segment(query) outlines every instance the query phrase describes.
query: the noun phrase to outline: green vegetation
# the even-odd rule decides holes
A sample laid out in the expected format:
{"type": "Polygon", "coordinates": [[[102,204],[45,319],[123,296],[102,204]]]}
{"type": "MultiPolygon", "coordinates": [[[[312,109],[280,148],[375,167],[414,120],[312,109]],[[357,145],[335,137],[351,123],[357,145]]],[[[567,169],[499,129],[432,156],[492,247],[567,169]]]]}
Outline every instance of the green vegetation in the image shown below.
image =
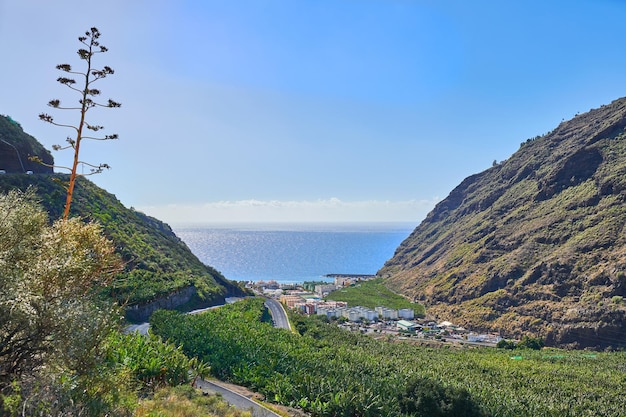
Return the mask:
{"type": "Polygon", "coordinates": [[[181,350],[168,343],[164,343],[158,338],[154,336],[144,336],[137,333],[125,335],[118,333],[112,333],[108,340],[106,361],[119,367],[133,378],[137,385],[148,391],[164,386],[173,386],[189,383],[189,371],[192,367],[191,361],[183,354],[181,350]]]}
{"type": "MultiPolygon", "coordinates": [[[[144,303],[172,293],[193,284],[207,300],[229,292],[239,294],[243,292],[235,284],[227,280],[218,272],[212,268],[201,263],[189,249],[172,231],[169,226],[156,219],[134,210],[125,208],[115,197],[86,179],[78,177],[71,212],[72,216],[83,216],[86,220],[96,222],[102,226],[104,234],[114,242],[116,251],[122,259],[124,266],[123,271],[117,275],[106,292],[122,303],[144,303]]],[[[52,219],[61,218],[66,194],[63,186],[55,178],[66,178],[66,175],[0,175],[0,193],[5,193],[11,190],[26,190],[32,186],[41,203],[52,219]]]]}
{"type": "Polygon", "coordinates": [[[7,173],[19,173],[23,174],[27,171],[31,171],[35,173],[52,173],[52,168],[48,167],[53,164],[53,159],[51,153],[47,150],[33,137],[27,134],[22,130],[21,125],[9,116],[4,116],[0,115],[0,170],[4,170],[7,173]],[[37,156],[45,165],[40,164],[29,159],[28,156],[37,156]]]}
{"type": "Polygon", "coordinates": [[[315,416],[342,416],[487,415],[508,417],[599,416],[624,416],[626,412],[623,395],[626,390],[626,353],[601,353],[589,355],[579,351],[541,350],[524,350],[522,356],[512,357],[510,351],[495,349],[465,349],[427,348],[406,343],[390,343],[342,330],[315,317],[297,316],[293,323],[300,335],[276,328],[261,320],[264,309],[262,300],[250,299],[196,316],[186,316],[175,312],[161,311],[154,314],[151,321],[154,332],[175,343],[180,343],[187,355],[200,358],[208,363],[214,376],[250,387],[276,402],[303,408],[315,416]],[[462,407],[466,414],[456,412],[462,407]]]}
{"type": "Polygon", "coordinates": [[[318,285],[327,285],[330,283],[326,281],[304,281],[302,284],[302,288],[308,291],[314,292],[313,291],[315,290],[315,286],[318,285]]]}
{"type": "Polygon", "coordinates": [[[518,343],[509,340],[503,339],[498,342],[496,346],[497,348],[513,350],[514,349],[526,349],[539,350],[544,347],[544,341],[540,338],[536,338],[525,335],[518,343]]]}
{"type": "Polygon", "coordinates": [[[167,387],[161,388],[155,392],[152,398],[143,401],[135,411],[135,417],[207,417],[251,417],[251,412],[238,410],[229,405],[218,396],[214,395],[209,396],[205,396],[190,386],[178,386],[173,388],[167,387]]]}
{"type": "Polygon", "coordinates": [[[531,337],[527,335],[524,335],[516,347],[522,349],[526,349],[539,350],[543,348],[544,347],[544,343],[542,339],[540,338],[531,337]]]}
{"type": "Polygon", "coordinates": [[[414,309],[416,316],[424,316],[424,307],[419,304],[410,302],[404,297],[390,291],[383,283],[382,279],[379,278],[361,282],[349,287],[343,288],[330,293],[327,297],[328,300],[343,301],[347,302],[350,307],[357,306],[364,306],[372,309],[378,306],[383,306],[394,309],[410,308],[414,309]]]}
{"type": "Polygon", "coordinates": [[[122,415],[130,406],[124,375],[109,368],[102,359],[107,336],[117,328],[115,317],[120,314],[110,301],[99,299],[97,290],[110,282],[120,265],[112,244],[102,235],[99,226],[74,219],[48,224],[46,214],[35,203],[33,193],[11,192],[0,196],[0,265],[0,402],[0,409],[12,415],[62,415],[66,413],[96,415],[114,412],[122,415]]]}
{"type": "MultiPolygon", "coordinates": [[[[122,304],[137,304],[146,303],[192,285],[198,290],[199,296],[191,301],[190,307],[208,300],[218,298],[227,293],[242,295],[243,290],[223,277],[218,271],[201,263],[189,249],[172,231],[169,226],[140,212],[125,207],[112,195],[79,175],[76,189],[73,195],[70,214],[101,225],[106,236],[114,242],[116,252],[121,256],[124,267],[107,290],[109,294],[122,304]]],[[[67,196],[66,184],[70,178],[66,175],[52,174],[53,158],[36,139],[26,134],[16,122],[3,115],[0,119],[0,139],[9,143],[0,142],[0,168],[8,172],[0,176],[0,193],[5,194],[13,190],[25,191],[33,187],[39,201],[47,213],[50,220],[62,218],[67,196]],[[44,165],[29,160],[27,156],[35,156],[46,164],[44,165]],[[16,147],[22,158],[23,170],[12,146],[16,147]],[[26,169],[34,171],[35,175],[24,175],[26,169]]]]}
{"type": "Polygon", "coordinates": [[[435,417],[458,416],[478,416],[483,415],[472,400],[467,390],[442,385],[430,379],[422,377],[413,377],[408,381],[404,390],[398,394],[398,399],[401,411],[405,414],[417,417],[435,417]]]}
{"type": "Polygon", "coordinates": [[[389,288],[427,305],[429,314],[465,327],[500,332],[508,337],[519,338],[527,334],[544,339],[548,346],[585,347],[600,349],[626,347],[626,307],[619,297],[626,296],[625,258],[626,196],[626,97],[562,123],[552,132],[527,142],[507,160],[462,181],[426,218],[402,244],[394,256],[378,273],[389,288]]]}
{"type": "Polygon", "coordinates": [[[216,399],[199,401],[186,390],[176,391],[178,396],[185,393],[199,407],[197,414],[160,414],[159,403],[150,400],[156,390],[191,383],[196,377],[208,374],[209,367],[199,359],[188,359],[180,349],[154,336],[120,335],[120,310],[109,297],[102,297],[101,289],[110,284],[121,265],[113,245],[102,233],[101,227],[94,223],[86,223],[75,217],[49,223],[45,212],[35,203],[36,196],[32,190],[24,194],[14,190],[0,197],[0,331],[0,416],[131,416],[139,404],[149,404],[151,415],[204,416],[209,409],[216,415],[240,416],[216,399]]]}
{"type": "MultiPolygon", "coordinates": [[[[140,304],[152,301],[193,285],[199,295],[191,300],[188,307],[193,308],[209,300],[220,299],[224,294],[243,295],[244,291],[235,283],[227,280],[216,270],[201,263],[189,249],[172,231],[170,227],[160,221],[135,210],[126,208],[112,195],[86,179],[78,176],[76,189],[72,197],[70,215],[101,224],[106,236],[113,241],[117,253],[121,256],[124,268],[107,289],[108,293],[121,304],[140,304]]],[[[8,117],[0,115],[0,168],[8,173],[0,175],[0,193],[5,194],[13,190],[25,191],[32,187],[51,221],[62,217],[67,198],[68,175],[52,174],[53,159],[49,152],[34,138],[24,133],[19,124],[8,117]],[[22,166],[13,147],[17,148],[21,156],[22,166]],[[31,155],[45,164],[39,164],[30,159],[31,155]],[[24,175],[25,170],[32,170],[35,175],[24,175]]]]}

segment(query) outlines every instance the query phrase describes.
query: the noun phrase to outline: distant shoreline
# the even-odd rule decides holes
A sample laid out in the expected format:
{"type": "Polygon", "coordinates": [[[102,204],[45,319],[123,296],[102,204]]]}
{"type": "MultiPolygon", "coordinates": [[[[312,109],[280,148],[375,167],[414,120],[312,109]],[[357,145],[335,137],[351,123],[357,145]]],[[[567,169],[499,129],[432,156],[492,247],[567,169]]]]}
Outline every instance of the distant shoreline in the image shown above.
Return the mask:
{"type": "Polygon", "coordinates": [[[216,229],[209,226],[173,229],[177,235],[203,263],[210,265],[229,279],[239,281],[275,280],[287,284],[301,283],[307,281],[333,281],[331,276],[340,274],[351,275],[374,275],[393,254],[397,248],[410,234],[411,230],[403,228],[404,223],[323,223],[296,224],[292,223],[239,224],[229,229],[227,224],[220,224],[216,229]]]}
{"type": "Polygon", "coordinates": [[[418,222],[216,222],[214,223],[180,223],[170,224],[174,231],[179,230],[202,229],[218,229],[244,231],[326,231],[339,232],[343,231],[352,232],[380,232],[384,231],[397,232],[405,232],[410,233],[417,226],[418,222]]]}
{"type": "Polygon", "coordinates": [[[374,274],[325,274],[324,277],[331,278],[342,278],[346,277],[363,278],[374,278],[377,276],[374,274]]]}

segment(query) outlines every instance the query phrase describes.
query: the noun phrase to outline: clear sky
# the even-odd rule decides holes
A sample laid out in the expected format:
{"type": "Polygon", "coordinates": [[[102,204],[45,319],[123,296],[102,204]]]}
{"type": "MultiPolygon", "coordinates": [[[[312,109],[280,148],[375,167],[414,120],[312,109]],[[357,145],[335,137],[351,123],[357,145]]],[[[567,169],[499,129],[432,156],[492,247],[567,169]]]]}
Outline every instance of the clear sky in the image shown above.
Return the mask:
{"type": "MultiPolygon", "coordinates": [[[[98,56],[96,64],[112,66],[117,73],[101,82],[102,96],[122,102],[122,109],[92,111],[92,123],[105,125],[105,133],[119,133],[120,141],[86,143],[82,151],[85,161],[109,163],[111,170],[90,178],[126,204],[172,224],[230,221],[398,221],[419,223],[428,211],[466,177],[509,157],[527,139],[550,131],[563,120],[626,95],[625,1],[619,0],[520,1],[482,0],[205,0],[201,1],[127,0],[0,0],[0,114],[10,115],[47,147],[63,142],[68,132],[37,120],[50,98],[74,99],[57,81],[56,64],[69,63],[79,68],[77,37],[92,26],[98,27],[109,52],[98,56]]],[[[55,112],[56,118],[76,122],[77,114],[55,112]]],[[[68,164],[69,153],[54,152],[58,164],[68,164]]]]}

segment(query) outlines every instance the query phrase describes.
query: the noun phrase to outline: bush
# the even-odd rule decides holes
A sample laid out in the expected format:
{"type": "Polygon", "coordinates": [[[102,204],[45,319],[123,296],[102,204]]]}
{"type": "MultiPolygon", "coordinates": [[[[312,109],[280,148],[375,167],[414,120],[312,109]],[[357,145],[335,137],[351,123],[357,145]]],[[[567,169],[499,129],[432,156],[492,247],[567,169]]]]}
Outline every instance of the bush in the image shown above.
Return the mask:
{"type": "Polygon", "coordinates": [[[189,370],[191,366],[190,360],[183,354],[182,350],[169,343],[161,341],[159,337],[153,335],[143,336],[138,333],[126,334],[113,333],[108,340],[108,361],[127,370],[141,387],[153,390],[162,386],[172,386],[189,383],[190,381],[189,370]]]}
{"type": "Polygon", "coordinates": [[[516,348],[516,342],[503,339],[497,343],[496,347],[502,349],[507,349],[512,350],[516,348]]]}
{"type": "Polygon", "coordinates": [[[417,417],[464,417],[483,416],[483,413],[471,398],[467,390],[463,389],[456,389],[448,386],[444,386],[434,380],[421,377],[414,377],[408,382],[404,391],[398,394],[398,399],[401,411],[406,414],[417,417]]]}
{"type": "Polygon", "coordinates": [[[536,350],[540,350],[544,345],[544,341],[540,338],[536,338],[528,336],[523,336],[521,340],[517,345],[517,348],[523,348],[536,350]]]}

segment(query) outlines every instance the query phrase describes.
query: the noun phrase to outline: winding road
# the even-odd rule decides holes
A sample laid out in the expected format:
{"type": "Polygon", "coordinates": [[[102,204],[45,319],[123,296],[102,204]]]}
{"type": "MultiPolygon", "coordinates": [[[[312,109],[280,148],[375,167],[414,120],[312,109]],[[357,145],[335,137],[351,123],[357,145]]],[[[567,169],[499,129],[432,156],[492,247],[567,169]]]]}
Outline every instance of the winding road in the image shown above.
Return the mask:
{"type": "Polygon", "coordinates": [[[281,417],[280,415],[275,413],[262,405],[257,403],[245,396],[235,392],[225,387],[218,380],[207,380],[199,379],[196,383],[196,387],[200,389],[204,392],[221,395],[223,399],[233,406],[241,410],[250,411],[253,417],[281,417]]]}
{"type": "Polygon", "coordinates": [[[274,323],[274,327],[286,329],[291,331],[291,326],[286,313],[281,303],[276,300],[269,298],[267,298],[264,305],[268,308],[271,315],[274,323]]]}
{"type": "MultiPolygon", "coordinates": [[[[208,380],[198,379],[195,386],[205,392],[221,395],[224,400],[239,409],[251,411],[253,417],[281,417],[281,416],[249,398],[229,389],[216,380],[208,380]]],[[[271,315],[275,327],[291,330],[291,326],[286,313],[282,305],[276,300],[267,298],[265,304],[271,315]]],[[[142,324],[130,325],[124,330],[128,333],[138,332],[147,336],[149,328],[149,323],[140,323],[142,324]]],[[[200,310],[188,313],[192,314],[198,313],[204,310],[200,310]]]]}
{"type": "MultiPolygon", "coordinates": [[[[242,410],[251,410],[253,417],[282,417],[265,407],[244,396],[229,389],[216,380],[203,380],[201,379],[196,382],[196,386],[206,392],[219,394],[230,404],[242,410]]],[[[282,305],[274,299],[266,298],[265,305],[268,309],[271,315],[275,327],[291,330],[291,326],[286,313],[282,305]]]]}

